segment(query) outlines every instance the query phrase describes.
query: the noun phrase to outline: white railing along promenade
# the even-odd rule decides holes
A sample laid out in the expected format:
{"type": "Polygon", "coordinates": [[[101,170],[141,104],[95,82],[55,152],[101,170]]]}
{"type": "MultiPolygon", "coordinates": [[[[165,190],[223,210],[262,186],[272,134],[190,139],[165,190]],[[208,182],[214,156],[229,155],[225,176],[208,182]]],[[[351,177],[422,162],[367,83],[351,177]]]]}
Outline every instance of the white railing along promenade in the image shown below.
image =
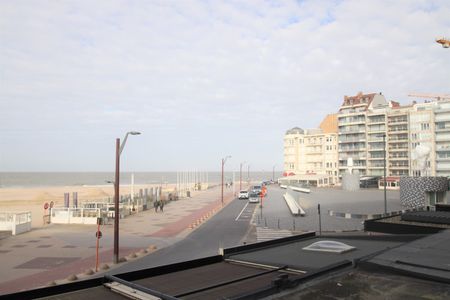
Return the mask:
{"type": "Polygon", "coordinates": [[[11,231],[13,236],[21,233],[26,232],[31,230],[31,212],[0,212],[0,230],[5,231],[11,231]]]}
{"type": "Polygon", "coordinates": [[[97,224],[97,218],[102,217],[101,209],[89,208],[73,208],[59,207],[55,207],[51,209],[50,215],[50,219],[51,223],[56,224],[97,224]]]}

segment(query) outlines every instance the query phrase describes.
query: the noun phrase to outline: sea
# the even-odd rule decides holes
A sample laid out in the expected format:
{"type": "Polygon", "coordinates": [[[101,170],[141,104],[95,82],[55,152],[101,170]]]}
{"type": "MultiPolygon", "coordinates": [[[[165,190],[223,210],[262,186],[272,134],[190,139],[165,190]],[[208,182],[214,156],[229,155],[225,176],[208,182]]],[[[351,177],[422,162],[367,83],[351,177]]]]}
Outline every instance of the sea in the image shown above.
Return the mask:
{"type": "MultiPolygon", "coordinates": [[[[114,172],[0,172],[0,188],[18,188],[35,187],[58,186],[96,186],[109,184],[106,181],[114,181],[114,172]]],[[[134,176],[134,184],[142,185],[149,184],[173,184],[177,183],[177,179],[181,181],[181,178],[187,178],[187,175],[194,182],[194,177],[203,182],[216,183],[221,181],[221,172],[208,172],[193,171],[189,172],[120,172],[120,184],[123,185],[131,184],[132,173],[134,176]]],[[[271,180],[273,175],[275,178],[282,177],[280,172],[251,172],[249,174],[251,181],[260,181],[271,180]]],[[[224,182],[232,182],[234,177],[235,182],[239,181],[240,177],[239,172],[224,172],[224,182]]],[[[247,172],[242,172],[242,180],[246,181],[248,176],[247,172]]]]}

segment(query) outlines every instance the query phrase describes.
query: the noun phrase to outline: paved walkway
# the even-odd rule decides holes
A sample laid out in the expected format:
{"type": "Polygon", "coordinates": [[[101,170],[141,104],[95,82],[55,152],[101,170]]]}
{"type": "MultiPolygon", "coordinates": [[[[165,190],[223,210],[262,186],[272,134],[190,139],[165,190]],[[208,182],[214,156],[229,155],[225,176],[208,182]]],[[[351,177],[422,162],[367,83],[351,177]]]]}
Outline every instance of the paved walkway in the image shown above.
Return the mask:
{"type": "MultiPolygon", "coordinates": [[[[60,284],[74,280],[86,278],[95,270],[96,254],[96,240],[95,235],[98,225],[58,225],[54,224],[16,236],[8,237],[0,240],[0,295],[17,291],[30,289],[51,284],[60,284]]],[[[156,212],[152,210],[147,210],[120,220],[119,256],[129,260],[133,260],[159,249],[173,244],[186,236],[202,223],[223,207],[220,195],[220,186],[205,191],[193,192],[192,197],[173,201],[164,206],[164,212],[156,212]]],[[[113,222],[109,224],[100,226],[103,235],[100,240],[99,259],[99,273],[115,266],[113,262],[113,222]]],[[[224,206],[234,199],[231,189],[224,189],[224,206]]]]}

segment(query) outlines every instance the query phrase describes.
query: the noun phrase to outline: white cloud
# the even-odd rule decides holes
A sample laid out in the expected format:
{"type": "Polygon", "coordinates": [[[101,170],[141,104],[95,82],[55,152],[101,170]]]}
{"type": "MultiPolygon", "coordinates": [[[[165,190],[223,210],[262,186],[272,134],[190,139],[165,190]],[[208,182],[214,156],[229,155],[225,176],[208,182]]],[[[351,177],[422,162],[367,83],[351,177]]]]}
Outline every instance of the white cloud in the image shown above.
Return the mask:
{"type": "Polygon", "coordinates": [[[436,36],[450,35],[450,4],[446,1],[210,1],[167,1],[153,2],[131,1],[33,1],[1,1],[0,9],[0,131],[5,138],[2,142],[0,168],[8,170],[41,169],[43,165],[50,170],[109,170],[110,164],[104,153],[110,150],[109,141],[131,129],[142,130],[145,134],[134,142],[139,145],[129,165],[140,170],[173,169],[193,166],[213,169],[224,148],[229,147],[236,160],[255,160],[254,165],[263,168],[282,162],[282,137],[286,129],[293,126],[308,128],[317,126],[325,115],[337,111],[344,95],[351,95],[359,92],[382,92],[388,97],[405,103],[409,92],[448,92],[449,52],[433,42],[436,36]],[[33,159],[36,140],[30,136],[45,137],[40,164],[33,159]],[[66,153],[73,153],[81,161],[57,159],[58,153],[45,154],[47,149],[56,148],[66,153]],[[235,141],[248,142],[250,148],[259,143],[265,145],[253,153],[236,146],[235,141]],[[75,153],[86,153],[76,148],[86,144],[93,145],[90,160],[75,153]],[[80,145],[60,146],[66,139],[64,135],[74,136],[80,140],[80,145]],[[166,158],[167,148],[180,149],[176,154],[166,158]],[[187,163],[185,156],[192,157],[187,163]]]}

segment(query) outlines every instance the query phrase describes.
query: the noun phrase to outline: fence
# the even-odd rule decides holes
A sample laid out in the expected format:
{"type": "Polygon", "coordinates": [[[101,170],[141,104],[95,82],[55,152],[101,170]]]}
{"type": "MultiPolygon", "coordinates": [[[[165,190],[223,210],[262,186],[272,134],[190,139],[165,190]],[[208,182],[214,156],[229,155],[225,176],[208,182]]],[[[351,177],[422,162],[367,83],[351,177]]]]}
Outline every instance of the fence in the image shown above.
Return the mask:
{"type": "Polygon", "coordinates": [[[52,208],[50,213],[51,217],[51,223],[58,224],[97,224],[97,218],[101,217],[106,218],[107,216],[107,212],[106,210],[91,208],[66,208],[52,208]]]}
{"type": "Polygon", "coordinates": [[[0,230],[11,231],[13,236],[21,233],[26,232],[31,230],[31,212],[0,212],[0,230]]]}

